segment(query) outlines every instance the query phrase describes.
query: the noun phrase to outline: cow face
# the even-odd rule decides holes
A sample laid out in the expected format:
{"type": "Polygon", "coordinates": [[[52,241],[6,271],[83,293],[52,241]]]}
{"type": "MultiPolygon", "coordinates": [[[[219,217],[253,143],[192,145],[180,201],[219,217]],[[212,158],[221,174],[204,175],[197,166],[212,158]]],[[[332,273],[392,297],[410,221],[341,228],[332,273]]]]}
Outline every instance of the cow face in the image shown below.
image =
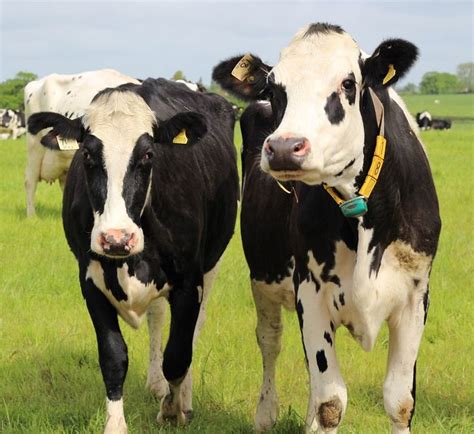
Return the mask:
{"type": "Polygon", "coordinates": [[[371,57],[365,59],[355,41],[339,27],[325,24],[313,24],[297,33],[287,48],[281,51],[280,60],[273,68],[265,64],[256,56],[247,57],[249,65],[239,79],[230,74],[240,57],[223,62],[215,68],[213,78],[225,88],[240,96],[250,100],[267,98],[271,101],[275,122],[275,129],[266,139],[263,145],[261,157],[261,168],[279,180],[299,180],[311,185],[325,183],[345,190],[348,185],[353,189],[354,179],[362,170],[364,151],[364,124],[360,101],[364,86],[370,86],[379,91],[392,84],[406,72],[416,58],[417,50],[412,44],[401,40],[388,40],[381,44],[371,57]],[[396,74],[387,80],[389,70],[394,70],[396,74]]]}
{"type": "Polygon", "coordinates": [[[80,144],[80,150],[90,203],[94,214],[94,222],[91,234],[91,250],[97,254],[115,258],[121,258],[142,252],[144,245],[144,235],[140,223],[142,214],[150,199],[153,162],[156,146],[171,144],[174,138],[184,129],[188,138],[188,144],[192,144],[205,134],[206,127],[202,116],[193,112],[180,113],[157,127],[154,113],[140,96],[133,92],[112,90],[98,94],[94,99],[82,118],[71,120],[54,113],[40,113],[31,116],[28,122],[30,133],[35,134],[44,127],[54,127],[41,141],[44,146],[57,149],[57,136],[77,140],[80,144]]]}

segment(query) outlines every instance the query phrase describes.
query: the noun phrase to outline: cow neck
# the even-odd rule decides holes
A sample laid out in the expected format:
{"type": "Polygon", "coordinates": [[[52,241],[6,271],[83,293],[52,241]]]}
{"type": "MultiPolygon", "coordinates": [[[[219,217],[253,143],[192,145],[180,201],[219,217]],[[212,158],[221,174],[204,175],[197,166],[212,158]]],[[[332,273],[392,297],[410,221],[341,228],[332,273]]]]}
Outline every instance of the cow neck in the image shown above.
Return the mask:
{"type": "Polygon", "coordinates": [[[378,180],[384,161],[386,146],[386,140],[384,134],[384,106],[374,91],[369,86],[368,88],[375,111],[378,133],[376,140],[375,148],[371,164],[365,179],[361,187],[358,192],[356,197],[346,200],[342,199],[334,187],[330,187],[323,183],[324,188],[339,206],[344,216],[354,218],[363,216],[368,210],[367,202],[378,180]]]}

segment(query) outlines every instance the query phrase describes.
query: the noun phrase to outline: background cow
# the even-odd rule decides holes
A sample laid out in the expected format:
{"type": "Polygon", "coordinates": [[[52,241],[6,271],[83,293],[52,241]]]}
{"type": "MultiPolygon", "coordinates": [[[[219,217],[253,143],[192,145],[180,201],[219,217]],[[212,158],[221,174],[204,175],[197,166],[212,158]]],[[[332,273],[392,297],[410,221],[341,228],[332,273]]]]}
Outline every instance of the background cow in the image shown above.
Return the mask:
{"type": "Polygon", "coordinates": [[[419,126],[422,130],[433,129],[438,129],[442,130],[446,129],[450,129],[452,124],[450,120],[446,119],[433,119],[430,113],[426,111],[422,112],[416,113],[416,120],[419,126]]]}
{"type": "Polygon", "coordinates": [[[441,226],[436,194],[426,154],[404,110],[391,95],[389,87],[405,74],[418,56],[414,44],[398,39],[389,39],[380,44],[371,56],[365,58],[353,38],[337,26],[317,23],[302,29],[281,53],[279,63],[272,68],[254,55],[239,56],[223,62],[214,69],[213,78],[226,89],[247,100],[268,99],[271,103],[253,102],[242,116],[244,183],[242,210],[242,235],[258,317],[257,336],[263,357],[264,377],[256,418],[256,428],[260,431],[270,428],[276,420],[278,407],[274,373],[281,339],[281,306],[296,307],[310,379],[310,391],[305,430],[318,427],[318,432],[336,432],[346,408],[347,391],[340,373],[335,351],[335,331],[343,324],[366,351],[372,349],[382,324],[386,319],[389,329],[389,356],[384,388],[385,409],[391,420],[393,433],[408,433],[415,406],[415,367],[429,302],[429,277],[441,226]],[[288,196],[274,183],[274,178],[282,184],[288,196]]]}
{"type": "MultiPolygon", "coordinates": [[[[28,83],[24,89],[26,119],[34,113],[45,111],[57,112],[69,118],[74,118],[82,115],[85,109],[97,92],[107,87],[113,87],[126,83],[138,83],[137,80],[110,69],[106,69],[69,75],[51,74],[41,79],[28,83]]],[[[46,181],[51,183],[58,179],[62,190],[75,149],[58,151],[45,148],[40,142],[46,131],[38,134],[27,134],[27,165],[25,173],[25,181],[27,216],[33,216],[35,212],[34,197],[38,181],[46,181]]]]}
{"type": "Polygon", "coordinates": [[[23,111],[19,110],[6,109],[2,109],[0,112],[0,127],[8,129],[12,132],[10,134],[12,139],[16,139],[26,133],[25,122],[25,115],[23,111]]]}
{"type": "Polygon", "coordinates": [[[238,201],[238,179],[233,134],[234,121],[232,108],[221,96],[194,92],[181,85],[161,79],[147,79],[140,85],[130,84],[102,91],[94,99],[82,118],[69,118],[49,112],[33,114],[29,120],[29,132],[36,135],[42,128],[53,127],[41,140],[44,145],[58,150],[58,141],[65,138],[79,142],[81,150],[74,156],[64,190],[63,219],[66,238],[78,262],[81,288],[97,335],[99,359],[107,395],[107,414],[106,433],[122,433],[127,431],[123,410],[123,387],[128,365],[127,348],[120,331],[117,314],[134,327],[138,327],[146,312],[150,331],[150,365],[147,384],[162,400],[158,421],[173,417],[180,424],[185,423],[192,411],[191,361],[193,345],[204,319],[206,301],[221,257],[233,233],[238,201]],[[160,351],[163,320],[163,297],[168,298],[171,311],[170,333],[163,358],[160,351]]]}

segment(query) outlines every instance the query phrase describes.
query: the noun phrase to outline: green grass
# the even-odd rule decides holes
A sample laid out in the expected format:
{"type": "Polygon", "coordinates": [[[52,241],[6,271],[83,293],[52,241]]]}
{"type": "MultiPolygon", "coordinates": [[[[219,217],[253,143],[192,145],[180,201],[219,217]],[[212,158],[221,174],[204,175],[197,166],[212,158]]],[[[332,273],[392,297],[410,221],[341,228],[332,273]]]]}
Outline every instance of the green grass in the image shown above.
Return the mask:
{"type": "Polygon", "coordinates": [[[474,94],[444,94],[440,95],[403,95],[403,98],[410,110],[414,116],[417,112],[428,111],[435,117],[448,118],[454,120],[467,120],[474,121],[474,94]]]}
{"type": "MultiPolygon", "coordinates": [[[[60,190],[58,185],[39,184],[37,198],[38,217],[29,220],[25,218],[23,175],[25,160],[25,143],[21,140],[0,141],[1,162],[0,199],[0,433],[81,433],[100,432],[103,426],[105,393],[97,361],[95,336],[79,288],[76,264],[64,240],[60,215],[60,190]]],[[[473,331],[473,168],[473,124],[455,124],[449,132],[428,131],[422,135],[429,152],[441,205],[443,228],[439,251],[432,274],[430,311],[418,361],[417,409],[413,424],[415,433],[470,433],[474,432],[473,331]]],[[[186,430],[159,429],[155,422],[159,404],[144,390],[148,351],[146,325],[136,332],[123,325],[123,331],[129,347],[130,365],[125,387],[125,410],[130,432],[250,433],[261,380],[261,361],[254,334],[256,320],[238,229],[227,251],[209,303],[208,318],[195,352],[193,365],[195,418],[186,430]]],[[[365,354],[344,329],[339,329],[337,343],[338,356],[349,393],[349,405],[340,433],[390,433],[390,424],[383,410],[382,388],[387,354],[387,330],[383,330],[373,351],[365,354]]],[[[281,404],[279,421],[273,433],[299,433],[305,416],[307,399],[307,380],[296,317],[288,313],[284,315],[285,331],[277,378],[281,404]]]]}

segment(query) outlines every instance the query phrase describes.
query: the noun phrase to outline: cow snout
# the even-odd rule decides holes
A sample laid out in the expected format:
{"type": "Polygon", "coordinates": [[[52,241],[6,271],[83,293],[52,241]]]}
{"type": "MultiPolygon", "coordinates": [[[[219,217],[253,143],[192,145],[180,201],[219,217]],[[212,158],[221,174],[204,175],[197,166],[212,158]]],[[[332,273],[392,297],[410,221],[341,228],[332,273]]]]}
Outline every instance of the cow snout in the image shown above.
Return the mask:
{"type": "Polygon", "coordinates": [[[101,232],[99,243],[104,253],[104,254],[112,256],[128,256],[135,244],[135,234],[122,229],[110,229],[105,232],[101,232]]]}
{"type": "Polygon", "coordinates": [[[276,137],[272,138],[268,138],[264,144],[264,152],[269,164],[270,169],[275,171],[288,170],[297,170],[301,169],[301,165],[310,151],[310,142],[304,137],[276,137]]]}

